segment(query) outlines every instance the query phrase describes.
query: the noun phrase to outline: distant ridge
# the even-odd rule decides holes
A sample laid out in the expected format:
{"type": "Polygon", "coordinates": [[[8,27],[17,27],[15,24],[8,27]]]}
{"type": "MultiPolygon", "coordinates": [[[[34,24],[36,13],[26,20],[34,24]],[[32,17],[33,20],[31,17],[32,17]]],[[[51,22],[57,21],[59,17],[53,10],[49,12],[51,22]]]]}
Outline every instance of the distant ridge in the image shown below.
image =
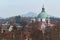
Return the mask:
{"type": "Polygon", "coordinates": [[[37,15],[37,14],[33,12],[29,12],[20,16],[25,17],[36,17],[37,15]]]}
{"type": "Polygon", "coordinates": [[[0,19],[3,19],[1,16],[0,19]]]}
{"type": "Polygon", "coordinates": [[[3,21],[5,19],[1,17],[0,16],[0,21],[3,21]]]}

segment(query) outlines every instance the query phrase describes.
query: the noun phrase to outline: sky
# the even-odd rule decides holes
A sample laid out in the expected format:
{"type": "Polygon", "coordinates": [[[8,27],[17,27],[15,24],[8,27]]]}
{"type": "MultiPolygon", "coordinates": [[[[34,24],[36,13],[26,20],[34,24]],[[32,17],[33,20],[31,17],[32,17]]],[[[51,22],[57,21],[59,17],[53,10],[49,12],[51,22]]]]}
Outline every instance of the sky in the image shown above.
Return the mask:
{"type": "Polygon", "coordinates": [[[0,0],[0,17],[5,18],[18,15],[24,14],[29,12],[33,12],[38,14],[42,11],[41,10],[44,3],[44,6],[47,14],[48,12],[48,14],[56,17],[60,17],[60,0],[0,0]]]}

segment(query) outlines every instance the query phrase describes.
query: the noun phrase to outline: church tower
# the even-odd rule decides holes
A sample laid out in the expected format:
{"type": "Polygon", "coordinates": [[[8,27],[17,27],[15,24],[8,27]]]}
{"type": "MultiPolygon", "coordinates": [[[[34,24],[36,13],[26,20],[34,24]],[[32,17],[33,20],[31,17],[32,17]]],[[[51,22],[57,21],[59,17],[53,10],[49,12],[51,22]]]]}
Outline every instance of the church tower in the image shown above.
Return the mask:
{"type": "Polygon", "coordinates": [[[39,13],[37,17],[38,19],[39,21],[40,19],[41,25],[41,31],[42,29],[44,34],[45,27],[46,28],[50,21],[48,15],[45,10],[44,5],[43,5],[41,13],[39,13]]]}
{"type": "Polygon", "coordinates": [[[39,13],[37,17],[39,21],[40,20],[42,22],[46,22],[46,17],[47,19],[48,15],[45,11],[44,5],[43,5],[41,13],[39,13]]]}

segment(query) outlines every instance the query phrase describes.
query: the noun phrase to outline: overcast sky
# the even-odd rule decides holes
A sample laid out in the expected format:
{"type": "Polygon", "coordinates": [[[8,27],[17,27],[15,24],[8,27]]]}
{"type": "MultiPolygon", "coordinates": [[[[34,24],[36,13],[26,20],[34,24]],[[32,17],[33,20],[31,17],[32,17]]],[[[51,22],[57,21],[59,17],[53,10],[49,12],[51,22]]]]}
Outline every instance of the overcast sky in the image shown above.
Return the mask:
{"type": "Polygon", "coordinates": [[[20,15],[24,13],[32,12],[37,13],[37,14],[41,12],[41,9],[44,3],[44,5],[45,9],[48,14],[51,15],[55,16],[60,17],[60,0],[0,0],[0,17],[5,18],[13,16],[20,15]]]}

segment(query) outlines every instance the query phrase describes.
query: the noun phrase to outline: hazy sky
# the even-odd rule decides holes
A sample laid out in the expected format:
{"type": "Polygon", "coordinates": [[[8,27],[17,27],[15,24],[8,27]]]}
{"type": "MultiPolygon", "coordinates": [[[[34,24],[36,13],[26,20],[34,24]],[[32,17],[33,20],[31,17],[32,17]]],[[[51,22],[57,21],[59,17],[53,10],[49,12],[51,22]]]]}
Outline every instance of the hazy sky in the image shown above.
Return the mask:
{"type": "Polygon", "coordinates": [[[37,13],[37,14],[41,12],[41,9],[43,5],[44,4],[46,11],[49,15],[51,15],[55,16],[60,17],[60,0],[0,0],[0,17],[5,18],[13,16],[20,15],[24,13],[32,12],[37,13]]]}

